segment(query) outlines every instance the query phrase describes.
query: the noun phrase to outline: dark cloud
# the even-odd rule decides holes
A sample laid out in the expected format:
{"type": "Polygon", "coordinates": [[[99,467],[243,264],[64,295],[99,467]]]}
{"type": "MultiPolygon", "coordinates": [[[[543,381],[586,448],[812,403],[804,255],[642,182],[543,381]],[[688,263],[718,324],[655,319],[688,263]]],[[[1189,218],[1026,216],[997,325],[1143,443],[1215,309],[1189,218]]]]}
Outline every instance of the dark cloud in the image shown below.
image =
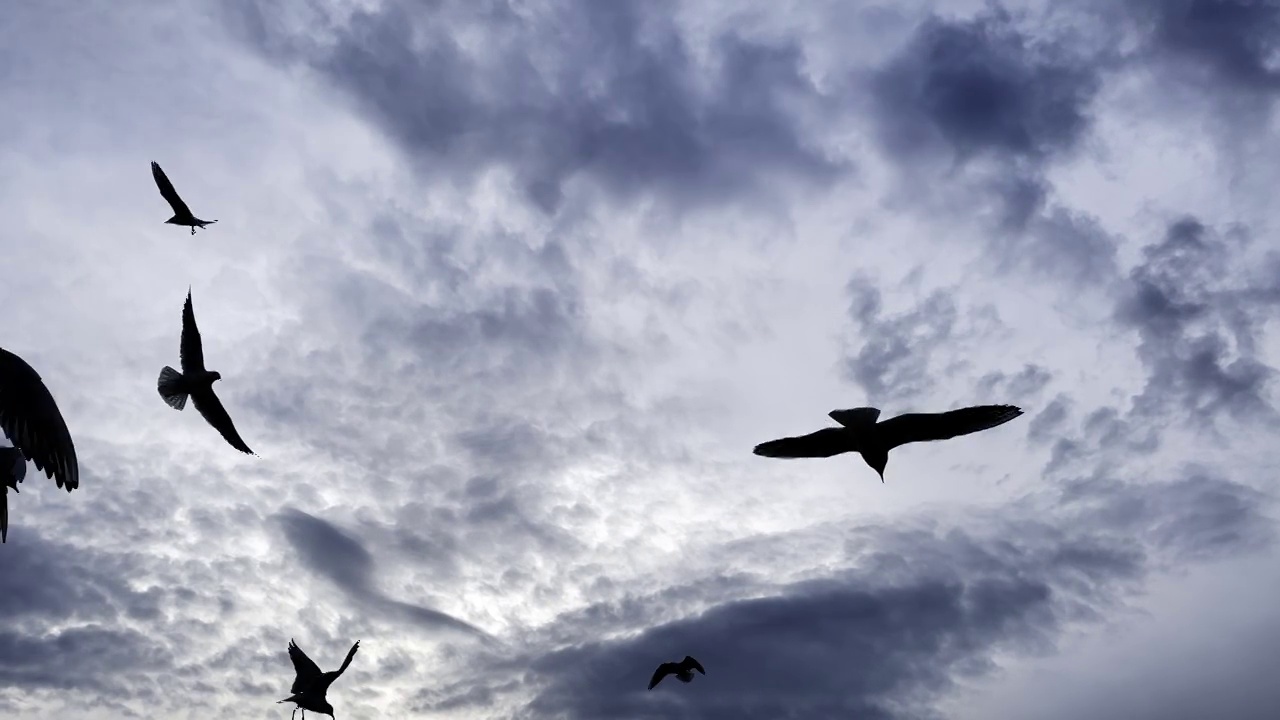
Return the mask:
{"type": "Polygon", "coordinates": [[[1053,377],[1052,372],[1038,364],[1027,364],[1019,371],[1012,374],[1000,371],[989,373],[980,378],[977,384],[978,392],[983,395],[1005,395],[1011,401],[1021,401],[1037,395],[1049,384],[1053,377]]]}
{"type": "Polygon", "coordinates": [[[162,641],[130,628],[133,624],[154,623],[162,619],[163,594],[158,591],[134,591],[130,579],[139,575],[141,568],[131,557],[97,552],[91,549],[45,540],[34,528],[12,535],[0,556],[0,576],[3,580],[0,601],[0,687],[19,688],[29,691],[36,688],[71,689],[98,693],[106,702],[149,693],[140,675],[169,666],[174,660],[162,641]]]}
{"type": "Polygon", "coordinates": [[[1087,42],[1055,25],[1047,36],[1032,34],[1034,26],[995,3],[971,18],[933,16],[925,20],[902,49],[869,76],[866,86],[873,101],[871,116],[881,148],[898,171],[896,202],[932,215],[945,215],[983,223],[993,237],[989,244],[989,259],[1002,270],[1030,270],[1075,287],[1084,284],[1104,286],[1114,277],[1114,240],[1088,215],[1059,206],[1046,175],[1053,163],[1081,151],[1092,127],[1093,106],[1115,51],[1087,42]]]}
{"type": "Polygon", "coordinates": [[[427,607],[393,600],[378,591],[375,585],[373,558],[360,543],[326,521],[295,509],[287,509],[277,516],[291,545],[298,553],[304,565],[310,570],[327,578],[344,591],[363,608],[399,616],[428,629],[451,629],[486,639],[487,634],[471,625],[447,614],[427,607]]]}
{"type": "Polygon", "coordinates": [[[1262,285],[1235,270],[1243,237],[1232,233],[1217,235],[1192,217],[1171,223],[1163,240],[1144,249],[1141,262],[1130,272],[1126,289],[1116,309],[1116,319],[1137,331],[1140,341],[1138,354],[1148,373],[1146,387],[1135,401],[1135,409],[1148,417],[1178,406],[1203,423],[1210,423],[1221,414],[1240,420],[1277,419],[1266,390],[1276,370],[1266,362],[1259,341],[1263,326],[1280,302],[1273,279],[1262,285]]]}
{"type": "Polygon", "coordinates": [[[528,707],[527,717],[734,718],[827,717],[911,718],[939,717],[933,704],[963,679],[985,676],[994,670],[996,653],[1049,653],[1065,625],[1098,619],[1106,609],[1123,599],[1151,569],[1167,564],[1243,552],[1270,543],[1271,524],[1261,513],[1261,497],[1245,487],[1200,473],[1172,483],[1148,485],[1095,481],[1076,484],[1050,504],[1053,522],[1028,519],[1047,514],[1010,506],[982,532],[872,528],[871,554],[855,553],[857,561],[844,570],[826,572],[823,579],[790,584],[758,597],[726,601],[696,615],[657,626],[621,640],[592,640],[544,655],[532,663],[542,689],[528,707]],[[647,679],[658,663],[689,653],[708,668],[692,685],[645,690],[647,679]]]}
{"type": "Polygon", "coordinates": [[[1073,55],[1066,43],[1032,38],[1016,27],[1013,16],[998,6],[994,6],[970,20],[931,18],[924,22],[905,49],[876,74],[872,85],[878,104],[876,117],[882,143],[892,156],[905,158],[946,149],[960,162],[981,155],[1040,161],[1075,148],[1090,125],[1089,105],[1101,85],[1095,66],[1073,55]]]}
{"type": "Polygon", "coordinates": [[[964,362],[954,359],[965,355],[958,349],[989,331],[998,320],[991,305],[960,311],[951,290],[935,290],[909,310],[894,314],[885,311],[882,292],[871,277],[858,273],[846,286],[850,299],[848,314],[855,326],[849,334],[849,344],[854,348],[842,362],[842,372],[845,379],[861,386],[871,404],[912,400],[925,394],[934,387],[936,378],[949,377],[964,366],[964,362]]]}
{"type": "Polygon", "coordinates": [[[1171,62],[1178,72],[1171,74],[1182,81],[1191,81],[1216,92],[1225,89],[1270,95],[1280,89],[1280,66],[1275,59],[1280,49],[1280,5],[1262,0],[1147,0],[1124,4],[1145,32],[1145,50],[1160,60],[1171,62]]]}
{"type": "Polygon", "coordinates": [[[676,24],[674,2],[552,0],[520,8],[503,3],[437,2],[430,6],[393,0],[334,22],[324,42],[292,37],[272,5],[244,0],[230,16],[234,26],[258,49],[309,65],[350,96],[430,174],[467,179],[495,165],[511,170],[531,200],[548,212],[560,206],[568,181],[584,175],[618,196],[657,195],[681,205],[721,201],[771,187],[779,174],[822,183],[844,167],[811,144],[803,127],[806,111],[824,100],[805,73],[803,55],[796,44],[763,42],[732,34],[716,37],[709,46],[710,57],[704,64],[676,24]],[[459,42],[461,33],[473,34],[472,42],[459,42]]]}

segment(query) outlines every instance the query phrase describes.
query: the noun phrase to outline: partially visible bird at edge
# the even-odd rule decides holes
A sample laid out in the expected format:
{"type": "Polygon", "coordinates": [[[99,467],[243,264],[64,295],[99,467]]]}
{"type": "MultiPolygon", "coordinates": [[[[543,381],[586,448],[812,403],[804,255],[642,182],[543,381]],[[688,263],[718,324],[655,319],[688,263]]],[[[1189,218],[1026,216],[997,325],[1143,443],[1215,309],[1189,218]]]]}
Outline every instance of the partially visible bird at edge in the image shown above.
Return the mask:
{"type": "Polygon", "coordinates": [[[828,415],[842,426],[825,428],[803,436],[782,438],[757,445],[752,452],[760,456],[780,458],[807,458],[828,457],[849,452],[858,452],[867,464],[877,471],[883,484],[889,451],[904,444],[915,442],[943,440],[996,427],[1024,414],[1019,407],[1008,405],[985,405],[958,409],[940,413],[920,413],[904,414],[877,423],[880,412],[878,408],[866,407],[831,411],[828,415]]]}
{"type": "Polygon", "coordinates": [[[7,542],[9,488],[18,494],[18,484],[24,480],[28,460],[68,492],[79,487],[77,457],[70,432],[52,395],[37,372],[18,356],[0,347],[0,427],[13,446],[0,448],[0,542],[7,542]]]}
{"type": "Polygon", "coordinates": [[[151,161],[152,174],[161,194],[171,207],[174,214],[171,218],[165,221],[166,224],[173,224],[181,226],[190,226],[192,236],[198,227],[203,229],[206,225],[216,223],[218,220],[202,220],[194,216],[186,204],[178,194],[162,169],[156,162],[151,161]]]}
{"type": "Polygon", "coordinates": [[[323,672],[291,639],[288,648],[290,658],[295,668],[296,676],[290,691],[292,695],[276,703],[295,702],[294,715],[301,709],[303,720],[305,720],[305,711],[309,710],[334,717],[333,708],[326,698],[327,690],[338,677],[342,675],[350,664],[359,647],[359,640],[354,643],[339,669],[335,671],[323,672]]]}
{"type": "Polygon", "coordinates": [[[668,675],[673,675],[683,683],[689,683],[694,679],[693,670],[705,675],[705,671],[701,664],[691,656],[687,655],[681,662],[666,662],[659,665],[649,682],[648,689],[651,690],[668,675]]]}
{"type": "Polygon", "coordinates": [[[229,415],[214,392],[212,383],[222,378],[219,372],[205,370],[201,340],[194,316],[190,289],[184,305],[180,353],[182,373],[166,365],[159,374],[157,390],[166,403],[175,409],[182,411],[189,395],[197,410],[207,422],[221,434],[232,447],[247,454],[254,454],[239,435],[229,415]]]}

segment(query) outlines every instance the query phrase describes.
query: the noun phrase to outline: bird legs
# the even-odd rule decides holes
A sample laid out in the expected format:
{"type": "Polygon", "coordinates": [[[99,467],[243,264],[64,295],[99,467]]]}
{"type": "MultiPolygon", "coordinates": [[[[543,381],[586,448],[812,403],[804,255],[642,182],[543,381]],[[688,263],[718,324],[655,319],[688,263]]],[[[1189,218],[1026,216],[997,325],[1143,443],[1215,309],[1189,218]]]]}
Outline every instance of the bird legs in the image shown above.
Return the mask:
{"type": "Polygon", "coordinates": [[[193,226],[191,228],[191,234],[193,237],[196,233],[196,228],[197,227],[193,226]]]}

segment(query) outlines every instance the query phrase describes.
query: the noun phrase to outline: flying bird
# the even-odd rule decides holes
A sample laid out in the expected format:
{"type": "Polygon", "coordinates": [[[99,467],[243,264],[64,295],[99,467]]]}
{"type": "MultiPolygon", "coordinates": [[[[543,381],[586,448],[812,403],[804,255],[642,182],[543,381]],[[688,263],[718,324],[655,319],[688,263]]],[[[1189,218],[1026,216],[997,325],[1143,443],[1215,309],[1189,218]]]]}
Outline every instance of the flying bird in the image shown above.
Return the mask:
{"type": "Polygon", "coordinates": [[[326,698],[327,689],[349,666],[359,647],[359,640],[353,644],[340,668],[336,671],[322,672],[319,668],[291,639],[288,652],[296,671],[296,677],[290,691],[293,695],[276,703],[295,702],[294,715],[301,709],[303,720],[305,720],[305,711],[310,710],[334,717],[333,708],[326,698]]]}
{"type": "Polygon", "coordinates": [[[682,682],[689,683],[694,679],[693,670],[705,675],[705,671],[699,662],[691,656],[686,656],[681,662],[666,662],[659,665],[651,679],[647,689],[651,690],[668,675],[673,674],[682,682]]]}
{"type": "Polygon", "coordinates": [[[17,355],[0,348],[0,426],[13,445],[13,448],[0,448],[0,542],[7,541],[8,510],[7,495],[10,488],[18,492],[17,485],[25,479],[27,459],[68,492],[79,487],[77,459],[73,442],[56,402],[36,371],[17,355]]]}
{"type": "Polygon", "coordinates": [[[948,439],[996,427],[1024,414],[1019,407],[1008,405],[987,405],[964,408],[940,413],[917,413],[900,415],[877,423],[880,412],[878,408],[866,407],[832,411],[828,415],[842,426],[825,428],[803,436],[782,438],[757,445],[752,452],[760,456],[780,458],[802,458],[829,457],[848,452],[859,452],[867,464],[877,471],[882,481],[890,450],[906,443],[948,439]]]}
{"type": "Polygon", "coordinates": [[[229,415],[214,392],[212,386],[213,382],[221,379],[221,373],[205,370],[201,340],[194,316],[190,288],[184,306],[180,353],[182,373],[166,365],[161,371],[158,381],[158,391],[167,404],[178,410],[182,410],[189,396],[200,413],[211,426],[219,431],[231,446],[240,451],[249,454],[254,453],[240,437],[229,415]]]}
{"type": "Polygon", "coordinates": [[[195,234],[197,227],[202,228],[209,224],[216,223],[218,220],[202,220],[194,216],[188,207],[178,194],[162,169],[156,162],[152,161],[151,166],[153,177],[162,195],[172,208],[174,215],[165,223],[191,227],[191,235],[195,234]]]}

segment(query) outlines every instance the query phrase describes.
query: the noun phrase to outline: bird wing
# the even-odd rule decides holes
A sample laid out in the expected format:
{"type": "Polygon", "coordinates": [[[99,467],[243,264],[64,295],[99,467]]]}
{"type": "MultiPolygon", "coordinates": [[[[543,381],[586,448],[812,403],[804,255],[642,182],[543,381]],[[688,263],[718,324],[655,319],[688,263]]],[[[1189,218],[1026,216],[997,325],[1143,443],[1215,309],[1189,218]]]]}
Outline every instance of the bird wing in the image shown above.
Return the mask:
{"type": "Polygon", "coordinates": [[[212,389],[208,388],[191,393],[191,398],[196,408],[209,424],[220,432],[230,445],[236,449],[247,454],[254,454],[239,435],[229,415],[212,389]]]}
{"type": "Polygon", "coordinates": [[[288,652],[296,671],[296,678],[290,690],[294,694],[306,691],[315,680],[323,675],[318,667],[297,645],[291,638],[288,648],[288,652]]]}
{"type": "Polygon", "coordinates": [[[330,684],[343,674],[351,662],[359,647],[359,641],[356,641],[349,651],[344,661],[338,670],[325,673],[326,686],[330,684]]]}
{"type": "Polygon", "coordinates": [[[7,493],[11,486],[17,494],[17,483],[21,483],[25,476],[25,459],[17,448],[0,448],[0,480],[4,481],[0,483],[0,544],[7,541],[8,512],[7,503],[7,493]]]}
{"type": "Polygon", "coordinates": [[[754,454],[767,457],[788,458],[828,457],[851,451],[850,439],[842,428],[826,428],[803,436],[782,438],[757,445],[753,450],[754,454]]]}
{"type": "Polygon", "coordinates": [[[70,491],[78,487],[78,464],[73,441],[58,407],[54,399],[36,371],[17,355],[0,348],[0,428],[25,458],[31,461],[60,487],[70,491]]]}
{"type": "Polygon", "coordinates": [[[164,172],[154,160],[151,164],[153,177],[162,195],[170,205],[175,215],[182,216],[191,216],[190,210],[178,194],[164,172]]]}
{"type": "Polygon", "coordinates": [[[699,672],[704,675],[706,674],[704,669],[698,661],[691,656],[686,656],[682,663],[687,669],[695,669],[699,672]]]}
{"type": "Polygon", "coordinates": [[[194,315],[190,288],[183,311],[183,326],[181,338],[180,356],[182,369],[184,374],[204,371],[202,343],[194,315]]]}
{"type": "Polygon", "coordinates": [[[875,424],[880,414],[880,410],[872,407],[861,407],[857,408],[831,411],[828,416],[845,427],[863,427],[875,424]]]}
{"type": "Polygon", "coordinates": [[[647,689],[651,690],[667,675],[675,671],[674,667],[675,663],[661,663],[653,675],[647,689]]]}
{"type": "Polygon", "coordinates": [[[879,423],[875,427],[881,435],[886,450],[911,442],[943,440],[992,428],[1007,422],[1021,415],[1023,410],[1015,406],[1005,405],[987,405],[964,408],[940,413],[903,414],[879,423]]]}

